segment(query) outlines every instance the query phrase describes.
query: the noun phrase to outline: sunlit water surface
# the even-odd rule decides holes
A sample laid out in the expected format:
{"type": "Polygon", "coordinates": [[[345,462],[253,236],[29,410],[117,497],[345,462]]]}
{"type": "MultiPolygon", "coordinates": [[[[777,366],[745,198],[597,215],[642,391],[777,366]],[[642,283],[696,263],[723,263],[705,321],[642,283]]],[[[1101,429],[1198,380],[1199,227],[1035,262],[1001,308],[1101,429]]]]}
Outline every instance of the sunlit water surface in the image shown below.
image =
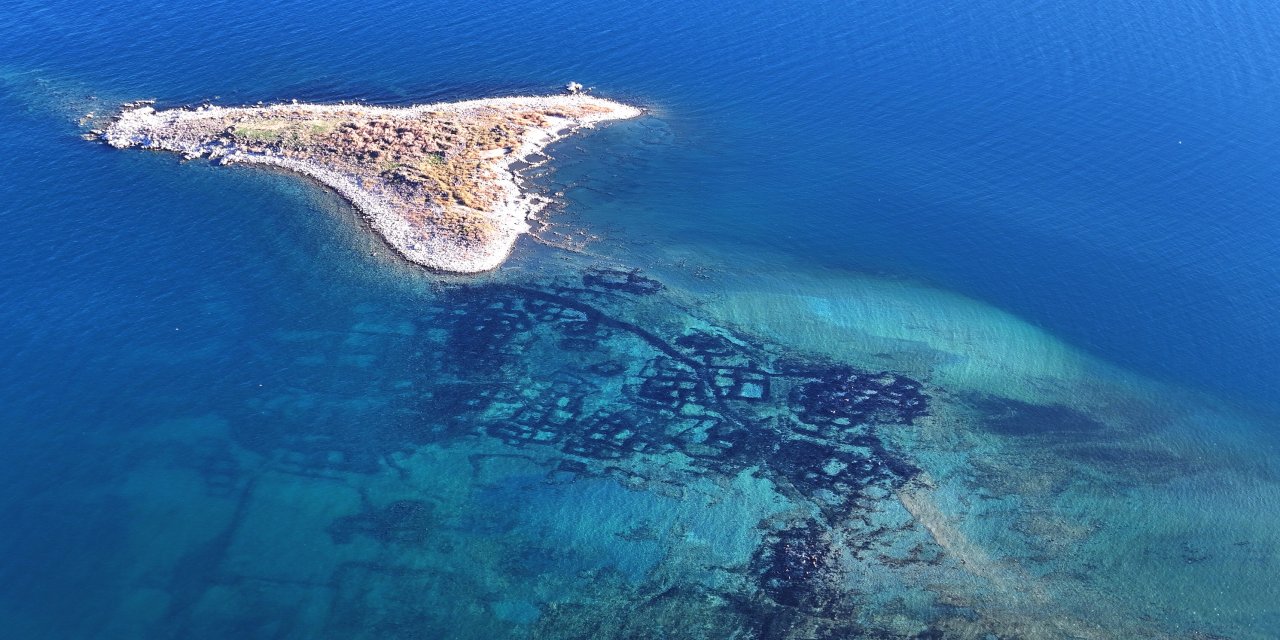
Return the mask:
{"type": "Polygon", "coordinates": [[[1277,10],[1263,3],[965,5],[525,3],[130,3],[126,6],[16,1],[0,7],[0,292],[0,615],[8,636],[28,638],[810,638],[815,637],[1270,638],[1280,626],[1280,497],[1276,461],[1277,307],[1277,10]],[[471,279],[431,275],[395,259],[337,196],[282,174],[109,149],[79,140],[78,118],[144,96],[169,104],[355,99],[392,104],[550,91],[574,79],[650,113],[561,143],[529,182],[561,203],[501,271],[471,279]]]}

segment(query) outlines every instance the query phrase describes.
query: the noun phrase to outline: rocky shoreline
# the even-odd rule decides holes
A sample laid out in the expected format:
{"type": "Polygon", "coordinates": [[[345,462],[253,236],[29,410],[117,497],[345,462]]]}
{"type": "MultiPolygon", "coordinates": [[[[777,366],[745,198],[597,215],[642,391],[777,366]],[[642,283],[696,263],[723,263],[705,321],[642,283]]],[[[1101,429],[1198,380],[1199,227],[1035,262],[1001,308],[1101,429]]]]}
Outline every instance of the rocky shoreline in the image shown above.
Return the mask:
{"type": "Polygon", "coordinates": [[[558,139],[605,121],[638,117],[643,111],[629,105],[581,94],[555,96],[498,98],[397,108],[342,104],[283,104],[249,107],[207,106],[156,111],[148,102],[129,103],[100,137],[114,148],[136,147],[180,153],[187,159],[206,157],[222,164],[251,164],[275,167],[311,178],[335,190],[355,207],[388,244],[408,260],[431,269],[460,273],[476,273],[496,268],[507,258],[520,234],[528,231],[528,219],[546,203],[522,192],[512,164],[523,163],[558,139]]]}

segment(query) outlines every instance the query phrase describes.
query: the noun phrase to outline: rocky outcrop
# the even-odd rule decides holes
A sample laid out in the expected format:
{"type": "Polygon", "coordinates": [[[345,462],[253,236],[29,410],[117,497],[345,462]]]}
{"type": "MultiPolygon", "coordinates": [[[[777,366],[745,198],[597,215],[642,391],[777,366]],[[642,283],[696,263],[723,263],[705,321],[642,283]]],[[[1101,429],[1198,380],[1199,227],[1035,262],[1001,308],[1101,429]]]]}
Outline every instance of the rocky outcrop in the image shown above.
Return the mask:
{"type": "Polygon", "coordinates": [[[520,234],[528,230],[527,218],[545,203],[525,195],[510,165],[538,152],[560,137],[600,122],[638,116],[642,111],[622,103],[580,95],[502,98],[399,108],[344,105],[285,104],[249,107],[204,107],[156,111],[149,100],[131,103],[100,137],[116,148],[136,147],[175,152],[188,159],[207,157],[224,164],[258,164],[290,171],[326,184],[352,203],[393,248],[406,258],[425,267],[452,272],[471,273],[493,269],[504,261],[520,234]]]}

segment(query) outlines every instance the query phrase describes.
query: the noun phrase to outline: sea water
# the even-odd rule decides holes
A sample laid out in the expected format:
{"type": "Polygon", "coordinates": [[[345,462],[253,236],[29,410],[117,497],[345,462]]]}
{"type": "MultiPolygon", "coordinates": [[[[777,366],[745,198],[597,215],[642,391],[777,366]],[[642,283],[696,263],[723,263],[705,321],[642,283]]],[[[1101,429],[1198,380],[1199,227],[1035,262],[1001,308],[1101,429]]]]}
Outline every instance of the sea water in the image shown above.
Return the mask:
{"type": "Polygon", "coordinates": [[[6,636],[30,638],[1195,637],[1269,638],[1280,625],[1276,412],[1277,192],[1277,10],[1263,3],[1048,5],[901,3],[132,3],[127,6],[16,1],[0,7],[0,216],[0,329],[0,613],[6,636]],[[79,140],[79,118],[146,96],[170,104],[353,100],[398,104],[553,91],[572,79],[649,112],[558,143],[527,181],[559,202],[500,271],[471,278],[430,274],[398,260],[337,196],[288,175],[111,149],[79,140]]]}

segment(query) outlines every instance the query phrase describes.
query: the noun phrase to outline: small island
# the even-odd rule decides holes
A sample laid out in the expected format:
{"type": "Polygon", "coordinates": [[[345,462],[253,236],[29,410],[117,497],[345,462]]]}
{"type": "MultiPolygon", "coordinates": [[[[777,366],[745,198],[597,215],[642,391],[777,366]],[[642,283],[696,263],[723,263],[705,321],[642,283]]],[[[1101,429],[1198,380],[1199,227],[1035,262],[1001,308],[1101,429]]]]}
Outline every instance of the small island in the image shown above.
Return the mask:
{"type": "Polygon", "coordinates": [[[100,136],[116,148],[136,147],[176,152],[189,159],[207,157],[222,164],[244,163],[275,167],[303,175],[330,187],[353,204],[389,245],[410,261],[432,269],[471,274],[492,269],[505,261],[519,235],[528,230],[528,218],[546,203],[522,192],[512,164],[529,159],[554,141],[596,123],[639,116],[641,109],[573,91],[569,95],[498,98],[397,108],[342,104],[282,104],[246,107],[206,107],[158,110],[146,102],[130,103],[100,136]]]}

